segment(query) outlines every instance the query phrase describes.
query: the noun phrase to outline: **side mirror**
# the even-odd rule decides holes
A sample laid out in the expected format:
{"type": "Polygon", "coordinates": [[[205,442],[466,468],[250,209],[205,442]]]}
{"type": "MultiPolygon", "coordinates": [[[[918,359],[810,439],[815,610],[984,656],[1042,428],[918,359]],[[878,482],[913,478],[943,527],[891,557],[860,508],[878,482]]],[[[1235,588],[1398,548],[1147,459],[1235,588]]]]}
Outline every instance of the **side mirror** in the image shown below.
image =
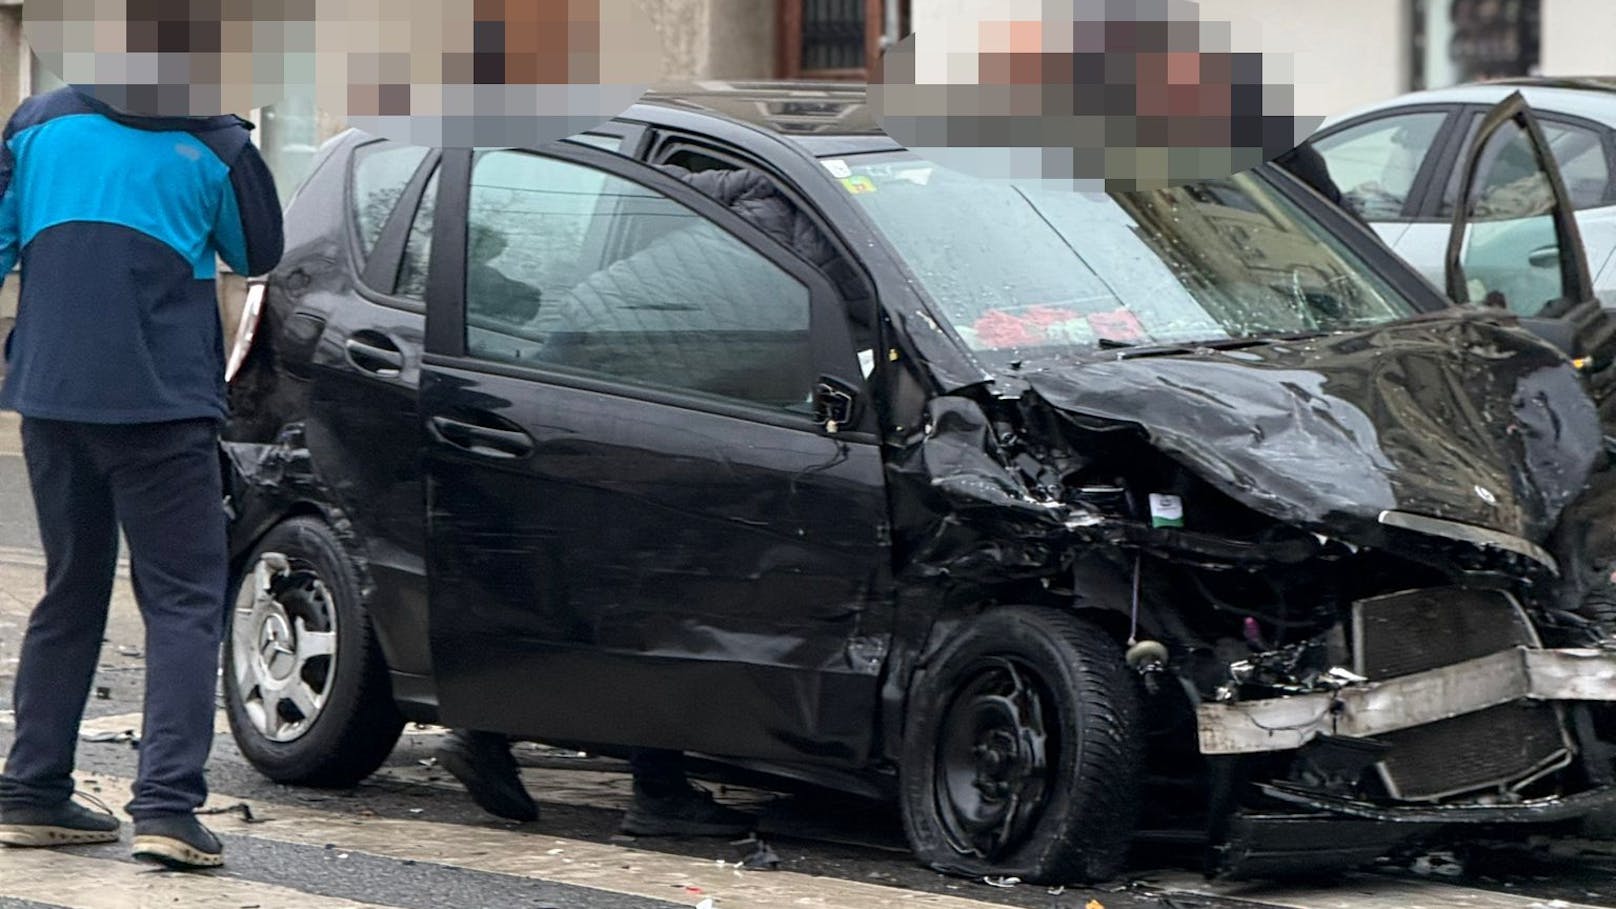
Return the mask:
{"type": "Polygon", "coordinates": [[[824,427],[827,433],[834,434],[853,424],[858,416],[857,409],[859,398],[858,389],[849,383],[831,376],[822,376],[817,380],[814,396],[814,417],[817,423],[824,427]]]}

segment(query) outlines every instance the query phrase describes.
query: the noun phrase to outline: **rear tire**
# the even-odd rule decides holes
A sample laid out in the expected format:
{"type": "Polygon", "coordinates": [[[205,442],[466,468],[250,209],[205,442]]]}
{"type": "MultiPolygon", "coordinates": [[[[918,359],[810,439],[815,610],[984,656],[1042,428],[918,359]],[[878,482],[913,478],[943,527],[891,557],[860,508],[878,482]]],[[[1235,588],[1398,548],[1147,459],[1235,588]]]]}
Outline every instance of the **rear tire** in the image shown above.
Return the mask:
{"type": "Polygon", "coordinates": [[[973,621],[931,662],[911,693],[901,764],[901,806],[906,831],[917,858],[937,870],[970,876],[1001,875],[1049,885],[1109,880],[1122,870],[1137,822],[1144,751],[1137,680],[1124,664],[1120,647],[1106,632],[1085,620],[1051,609],[1016,607],[991,610],[973,621]]]}
{"type": "Polygon", "coordinates": [[[244,756],[260,772],[275,782],[337,788],[351,787],[370,775],[388,758],[402,731],[404,720],[393,700],[387,668],[362,598],[358,572],[330,527],[319,518],[295,517],[276,526],[263,539],[232,586],[232,609],[226,628],[224,671],[227,714],[233,737],[244,756]],[[267,577],[274,592],[265,602],[255,605],[255,595],[267,577]]]}

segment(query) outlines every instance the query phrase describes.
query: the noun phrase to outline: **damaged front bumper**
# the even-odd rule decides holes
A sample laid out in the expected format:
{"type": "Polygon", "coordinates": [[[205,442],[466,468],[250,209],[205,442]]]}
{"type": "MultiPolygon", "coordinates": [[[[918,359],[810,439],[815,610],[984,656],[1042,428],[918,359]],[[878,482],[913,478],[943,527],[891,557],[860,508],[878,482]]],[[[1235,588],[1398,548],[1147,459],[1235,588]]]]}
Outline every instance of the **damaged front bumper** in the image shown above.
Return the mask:
{"type": "Polygon", "coordinates": [[[1208,755],[1233,755],[1296,750],[1322,735],[1362,739],[1435,723],[1523,700],[1543,702],[1572,701],[1616,702],[1616,649],[1542,649],[1518,647],[1483,657],[1381,681],[1349,683],[1333,690],[1232,703],[1206,703],[1197,708],[1200,751],[1208,755]]]}

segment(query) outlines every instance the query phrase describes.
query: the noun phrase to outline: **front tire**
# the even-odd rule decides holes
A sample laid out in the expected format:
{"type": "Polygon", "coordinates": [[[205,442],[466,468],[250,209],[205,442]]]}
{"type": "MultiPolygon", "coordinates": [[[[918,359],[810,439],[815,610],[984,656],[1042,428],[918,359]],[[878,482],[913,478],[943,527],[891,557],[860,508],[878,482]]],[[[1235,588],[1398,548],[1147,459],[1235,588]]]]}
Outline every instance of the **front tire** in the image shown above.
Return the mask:
{"type": "Polygon", "coordinates": [[[314,517],[295,517],[273,528],[255,550],[235,584],[234,607],[227,622],[224,671],[227,714],[233,737],[245,757],[257,770],[276,782],[326,787],[351,787],[371,774],[388,758],[402,731],[404,720],[393,701],[387,669],[362,598],[358,572],[328,524],[314,517]]]}
{"type": "Polygon", "coordinates": [[[1096,625],[1055,609],[998,608],[975,619],[934,659],[911,693],[901,763],[901,809],[910,844],[920,861],[939,870],[971,876],[1002,875],[1050,885],[1108,880],[1122,870],[1137,821],[1144,752],[1137,682],[1125,665],[1118,644],[1096,625]]]}

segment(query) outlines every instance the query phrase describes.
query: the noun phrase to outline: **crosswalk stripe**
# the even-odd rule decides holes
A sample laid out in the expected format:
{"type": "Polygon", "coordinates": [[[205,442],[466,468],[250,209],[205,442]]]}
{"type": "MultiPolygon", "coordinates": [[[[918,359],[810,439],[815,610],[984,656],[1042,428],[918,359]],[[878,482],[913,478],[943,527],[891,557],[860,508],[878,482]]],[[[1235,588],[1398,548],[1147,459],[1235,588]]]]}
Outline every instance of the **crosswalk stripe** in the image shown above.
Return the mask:
{"type": "Polygon", "coordinates": [[[175,874],[124,861],[88,858],[57,851],[10,849],[0,854],[0,868],[5,869],[0,881],[0,898],[12,897],[67,909],[127,909],[132,906],[255,906],[259,909],[373,909],[381,905],[320,896],[282,886],[206,874],[175,874]]]}
{"type": "MultiPolygon", "coordinates": [[[[783,871],[745,871],[735,864],[486,827],[461,826],[428,821],[354,817],[276,802],[253,807],[259,821],[249,824],[231,814],[209,819],[209,825],[220,832],[290,844],[322,847],[330,843],[343,850],[408,861],[451,866],[471,871],[509,875],[651,899],[695,904],[708,896],[725,909],[790,906],[805,909],[987,909],[1001,906],[960,897],[911,891],[883,885],[783,871]]],[[[103,787],[128,786],[131,780],[97,774],[80,773],[80,782],[103,787]]],[[[241,800],[218,793],[209,803],[220,808],[241,800]]]]}
{"type": "Polygon", "coordinates": [[[1182,873],[1165,873],[1149,875],[1149,884],[1168,890],[1233,899],[1259,901],[1263,904],[1298,909],[1547,909],[1601,909],[1588,905],[1451,885],[1438,882],[1365,874],[1354,874],[1321,886],[1304,886],[1268,883],[1236,882],[1207,882],[1201,876],[1182,873]]]}

